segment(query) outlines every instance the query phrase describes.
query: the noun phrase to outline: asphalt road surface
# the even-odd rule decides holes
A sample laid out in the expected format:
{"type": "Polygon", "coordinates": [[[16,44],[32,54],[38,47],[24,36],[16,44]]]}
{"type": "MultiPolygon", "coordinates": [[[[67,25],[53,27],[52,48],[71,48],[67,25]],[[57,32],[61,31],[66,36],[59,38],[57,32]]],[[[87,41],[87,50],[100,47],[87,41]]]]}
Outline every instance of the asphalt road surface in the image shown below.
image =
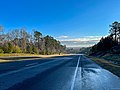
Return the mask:
{"type": "Polygon", "coordinates": [[[57,57],[40,60],[30,60],[17,62],[1,63],[0,64],[0,90],[120,90],[120,78],[108,71],[102,68],[98,65],[92,61],[88,58],[83,55],[70,55],[72,56],[67,56],[57,57]]]}

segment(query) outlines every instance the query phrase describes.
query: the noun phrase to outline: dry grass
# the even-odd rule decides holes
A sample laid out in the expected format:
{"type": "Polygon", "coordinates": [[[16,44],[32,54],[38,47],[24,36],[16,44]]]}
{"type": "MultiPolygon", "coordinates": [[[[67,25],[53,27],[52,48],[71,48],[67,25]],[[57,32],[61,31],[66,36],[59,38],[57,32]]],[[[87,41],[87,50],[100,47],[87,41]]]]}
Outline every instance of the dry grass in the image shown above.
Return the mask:
{"type": "Polygon", "coordinates": [[[7,53],[3,54],[5,53],[0,53],[0,57],[9,56],[34,56],[32,55],[36,56],[38,54],[30,54],[18,53],[13,53],[9,54],[7,53]]]}
{"type": "Polygon", "coordinates": [[[9,57],[22,56],[20,57],[24,56],[22,57],[26,56],[30,56],[33,57],[31,56],[42,57],[46,57],[57,56],[61,56],[72,55],[70,54],[59,54],[61,55],[57,54],[49,55],[44,55],[34,54],[30,54],[18,53],[7,54],[6,52],[6,54],[0,53],[0,57],[9,57]]]}
{"type": "Polygon", "coordinates": [[[17,61],[30,60],[40,60],[42,58],[48,58],[60,56],[67,56],[72,54],[64,54],[58,55],[60,54],[48,55],[44,55],[30,54],[0,54],[0,63],[9,62],[17,61]]]}
{"type": "Polygon", "coordinates": [[[103,59],[98,58],[90,56],[86,56],[88,57],[92,60],[94,61],[102,67],[108,70],[116,75],[120,77],[120,66],[119,65],[115,65],[114,63],[107,61],[103,59]]]}

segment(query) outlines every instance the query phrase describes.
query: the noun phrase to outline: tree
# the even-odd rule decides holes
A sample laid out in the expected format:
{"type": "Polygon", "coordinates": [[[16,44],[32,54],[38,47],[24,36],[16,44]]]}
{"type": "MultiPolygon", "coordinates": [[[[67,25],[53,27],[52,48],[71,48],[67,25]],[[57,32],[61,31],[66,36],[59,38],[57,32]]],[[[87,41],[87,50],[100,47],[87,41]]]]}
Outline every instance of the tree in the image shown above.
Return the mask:
{"type": "Polygon", "coordinates": [[[9,41],[9,43],[5,43],[3,47],[3,51],[6,53],[12,53],[13,51],[13,43],[12,45],[9,41]]]}
{"type": "Polygon", "coordinates": [[[52,37],[47,35],[47,36],[44,37],[45,41],[45,50],[47,55],[51,54],[55,54],[55,53],[59,54],[65,50],[65,48],[62,44],[61,46],[61,43],[52,37]],[[64,50],[63,51],[63,49],[64,49],[64,50]]]}
{"type": "Polygon", "coordinates": [[[8,43],[8,53],[12,53],[13,51],[13,45],[10,43],[8,43]]]}
{"type": "Polygon", "coordinates": [[[33,52],[33,45],[27,45],[26,51],[28,51],[26,52],[32,54],[33,52]]]}
{"type": "Polygon", "coordinates": [[[40,50],[40,42],[42,34],[43,33],[41,33],[38,31],[34,31],[34,38],[35,38],[38,49],[40,50]]]}
{"type": "Polygon", "coordinates": [[[118,42],[120,46],[120,24],[119,22],[118,29],[118,42]]]}
{"type": "Polygon", "coordinates": [[[15,46],[18,46],[18,44],[20,36],[20,30],[19,29],[16,29],[12,30],[12,32],[7,34],[7,38],[12,40],[15,46]]]}
{"type": "MultiPolygon", "coordinates": [[[[0,53],[22,53],[20,52],[24,53],[43,54],[56,54],[60,53],[59,54],[63,52],[65,49],[66,48],[62,45],[61,44],[61,43],[52,37],[47,35],[48,36],[42,37],[42,33],[38,32],[40,31],[35,31],[33,32],[35,33],[30,35],[27,31],[26,28],[22,28],[20,29],[15,29],[10,32],[9,32],[5,34],[0,34],[0,41],[1,39],[0,46],[0,53]],[[3,42],[2,38],[4,39],[4,43],[3,42]],[[4,35],[4,38],[3,37],[4,35]]],[[[3,30],[3,26],[0,26],[0,32],[4,31],[3,30]]]]}
{"type": "Polygon", "coordinates": [[[32,47],[34,55],[35,54],[39,54],[38,48],[33,45],[32,47]]]}
{"type": "Polygon", "coordinates": [[[1,24],[0,26],[0,32],[2,33],[4,29],[4,28],[1,24]]]}
{"type": "Polygon", "coordinates": [[[0,27],[0,43],[3,43],[3,41],[5,37],[4,33],[3,35],[4,28],[1,24],[0,27]]]}
{"type": "Polygon", "coordinates": [[[110,31],[112,37],[113,36],[113,37],[115,38],[115,42],[118,43],[119,30],[120,31],[120,23],[116,21],[112,23],[112,25],[110,25],[111,28],[110,31]],[[114,37],[115,36],[115,37],[114,37]]]}
{"type": "Polygon", "coordinates": [[[0,48],[0,53],[4,53],[5,52],[1,49],[0,48]]]}
{"type": "Polygon", "coordinates": [[[4,53],[2,45],[0,45],[0,53],[4,53]]]}
{"type": "Polygon", "coordinates": [[[26,28],[22,28],[20,32],[21,34],[21,36],[20,43],[21,41],[20,45],[21,43],[20,47],[22,48],[22,52],[25,53],[26,51],[27,43],[29,42],[28,38],[31,36],[26,32],[26,28]]]}
{"type": "Polygon", "coordinates": [[[13,51],[13,53],[21,53],[22,52],[19,46],[14,46],[13,51]]]}
{"type": "Polygon", "coordinates": [[[113,24],[109,26],[111,27],[110,30],[110,35],[106,36],[108,37],[102,38],[101,39],[97,44],[92,47],[91,52],[92,54],[96,54],[101,52],[101,53],[105,52],[103,53],[108,52],[112,52],[113,51],[112,48],[120,46],[117,44],[120,43],[120,23],[115,21],[116,22],[111,23],[113,24]]]}
{"type": "Polygon", "coordinates": [[[44,36],[45,42],[45,52],[46,50],[45,54],[50,54],[48,53],[49,41],[48,43],[49,39],[49,37],[48,34],[45,38],[44,36]]]}

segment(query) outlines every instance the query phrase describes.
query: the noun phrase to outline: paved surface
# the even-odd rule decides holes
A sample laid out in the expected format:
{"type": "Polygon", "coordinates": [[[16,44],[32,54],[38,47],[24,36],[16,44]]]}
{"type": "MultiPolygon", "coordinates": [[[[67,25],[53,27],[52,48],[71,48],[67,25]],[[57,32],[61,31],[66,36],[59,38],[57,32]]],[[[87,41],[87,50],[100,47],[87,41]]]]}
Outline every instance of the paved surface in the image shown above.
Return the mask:
{"type": "Polygon", "coordinates": [[[51,58],[42,60],[25,61],[0,64],[0,90],[43,90],[120,90],[120,78],[116,76],[110,72],[102,68],[89,59],[82,55],[70,55],[72,56],[67,56],[51,58]]]}

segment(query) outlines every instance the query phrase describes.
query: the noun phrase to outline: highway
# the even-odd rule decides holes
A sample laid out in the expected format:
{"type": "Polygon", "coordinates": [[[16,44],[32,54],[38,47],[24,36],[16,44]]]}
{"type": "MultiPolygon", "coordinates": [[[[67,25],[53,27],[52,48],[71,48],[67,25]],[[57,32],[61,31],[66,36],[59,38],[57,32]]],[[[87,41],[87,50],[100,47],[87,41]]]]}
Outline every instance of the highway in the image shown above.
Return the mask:
{"type": "Polygon", "coordinates": [[[120,90],[120,78],[113,74],[107,70],[104,69],[88,58],[83,55],[79,54],[74,55],[49,58],[45,59],[35,60],[31,60],[15,62],[4,63],[0,63],[0,90],[120,90]]]}

